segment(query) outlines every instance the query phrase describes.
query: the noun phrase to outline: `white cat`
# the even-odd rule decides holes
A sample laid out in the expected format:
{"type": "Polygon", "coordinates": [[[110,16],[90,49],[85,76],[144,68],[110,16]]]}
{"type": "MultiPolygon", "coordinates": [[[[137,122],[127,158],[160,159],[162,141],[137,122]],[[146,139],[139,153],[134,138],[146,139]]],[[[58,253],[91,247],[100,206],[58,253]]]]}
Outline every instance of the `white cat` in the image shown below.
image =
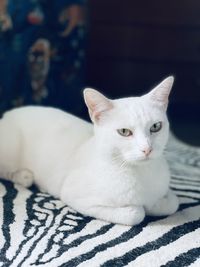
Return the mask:
{"type": "Polygon", "coordinates": [[[169,188],[170,175],[167,164],[162,154],[168,139],[169,126],[166,114],[168,98],[173,82],[173,77],[169,77],[149,93],[141,97],[133,97],[114,100],[110,100],[94,89],[85,89],[84,98],[94,125],[94,134],[92,124],[57,109],[40,107],[26,107],[15,109],[6,113],[0,121],[0,176],[6,179],[21,183],[26,186],[30,185],[33,178],[35,183],[42,190],[54,195],[79,212],[91,216],[110,222],[128,225],[135,225],[141,222],[146,214],[156,216],[173,214],[178,208],[178,199],[169,188]]]}

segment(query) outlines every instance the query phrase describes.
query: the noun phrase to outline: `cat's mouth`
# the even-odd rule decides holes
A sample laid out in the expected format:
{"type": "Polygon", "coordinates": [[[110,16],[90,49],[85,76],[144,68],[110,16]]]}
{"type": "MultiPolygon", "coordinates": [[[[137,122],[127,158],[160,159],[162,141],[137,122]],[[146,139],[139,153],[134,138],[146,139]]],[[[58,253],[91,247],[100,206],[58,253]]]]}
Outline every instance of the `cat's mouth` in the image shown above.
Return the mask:
{"type": "Polygon", "coordinates": [[[138,162],[142,162],[140,163],[147,162],[152,159],[149,157],[142,157],[144,158],[140,158],[136,161],[138,162]]]}
{"type": "Polygon", "coordinates": [[[117,163],[122,165],[123,166],[134,165],[146,163],[154,159],[155,157],[155,156],[151,154],[146,156],[145,155],[141,155],[135,156],[128,154],[119,154],[114,156],[113,157],[113,158],[116,162],[116,158],[117,160],[118,158],[117,163]]]}
{"type": "Polygon", "coordinates": [[[151,155],[143,156],[141,156],[135,159],[135,162],[138,163],[145,163],[155,159],[156,157],[157,156],[153,153],[149,154],[151,155]]]}
{"type": "Polygon", "coordinates": [[[143,164],[147,163],[153,159],[149,156],[145,157],[141,157],[135,158],[131,160],[130,159],[128,160],[127,161],[128,164],[132,165],[143,164]]]}
{"type": "Polygon", "coordinates": [[[152,159],[150,157],[146,157],[144,158],[139,160],[139,161],[144,162],[150,161],[152,159]]]}

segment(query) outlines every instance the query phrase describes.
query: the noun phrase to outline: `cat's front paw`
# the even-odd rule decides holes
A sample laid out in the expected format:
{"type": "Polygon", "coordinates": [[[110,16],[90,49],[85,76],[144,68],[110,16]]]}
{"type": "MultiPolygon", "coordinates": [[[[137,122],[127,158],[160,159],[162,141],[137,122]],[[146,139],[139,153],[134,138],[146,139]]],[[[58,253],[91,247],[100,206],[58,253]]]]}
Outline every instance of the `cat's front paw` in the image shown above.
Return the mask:
{"type": "Polygon", "coordinates": [[[27,169],[20,169],[22,170],[18,170],[12,173],[12,175],[11,180],[15,183],[19,184],[27,188],[31,186],[32,185],[34,180],[34,176],[33,172],[27,169]]]}
{"type": "Polygon", "coordinates": [[[142,222],[145,216],[145,212],[143,207],[141,206],[133,206],[117,207],[113,207],[98,205],[91,206],[89,205],[83,205],[83,203],[80,204],[79,202],[74,203],[70,204],[69,203],[68,201],[65,202],[74,209],[83,214],[89,216],[111,223],[124,225],[131,226],[136,225],[142,222]]]}
{"type": "Polygon", "coordinates": [[[154,216],[165,216],[174,214],[178,209],[179,205],[179,201],[177,196],[170,190],[169,190],[166,196],[159,200],[157,202],[153,207],[146,207],[146,211],[147,215],[154,216]]]}
{"type": "Polygon", "coordinates": [[[126,207],[118,208],[116,210],[116,215],[113,219],[113,222],[120,224],[131,226],[136,225],[140,223],[144,220],[145,214],[144,208],[141,206],[130,206],[126,207]]]}

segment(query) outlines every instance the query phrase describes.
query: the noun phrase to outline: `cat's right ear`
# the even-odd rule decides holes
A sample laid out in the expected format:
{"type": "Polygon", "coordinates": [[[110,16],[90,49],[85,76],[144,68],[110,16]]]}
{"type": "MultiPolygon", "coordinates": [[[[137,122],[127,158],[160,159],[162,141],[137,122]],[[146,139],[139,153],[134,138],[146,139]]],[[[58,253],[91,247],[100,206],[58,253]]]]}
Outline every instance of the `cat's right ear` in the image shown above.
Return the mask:
{"type": "Polygon", "coordinates": [[[96,90],[90,88],[86,88],[83,93],[85,102],[88,108],[89,114],[91,119],[94,123],[98,123],[100,120],[102,115],[107,111],[112,109],[113,107],[112,101],[107,98],[102,94],[96,90]]]}
{"type": "Polygon", "coordinates": [[[174,82],[174,78],[173,76],[169,76],[169,77],[165,79],[151,91],[147,94],[148,98],[159,106],[165,109],[166,111],[168,103],[168,98],[174,82]]]}

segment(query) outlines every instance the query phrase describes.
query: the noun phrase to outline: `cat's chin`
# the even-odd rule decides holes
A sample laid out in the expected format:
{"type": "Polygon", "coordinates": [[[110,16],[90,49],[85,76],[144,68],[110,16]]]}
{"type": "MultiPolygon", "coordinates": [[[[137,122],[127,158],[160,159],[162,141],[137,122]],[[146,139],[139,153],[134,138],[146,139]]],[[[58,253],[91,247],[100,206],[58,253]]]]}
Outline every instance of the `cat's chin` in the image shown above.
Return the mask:
{"type": "Polygon", "coordinates": [[[154,154],[148,157],[144,157],[136,159],[133,163],[134,164],[147,164],[155,160],[159,159],[162,155],[162,153],[156,153],[158,154],[154,154]]]}
{"type": "Polygon", "coordinates": [[[147,164],[151,162],[152,160],[152,159],[148,157],[146,158],[140,158],[134,159],[131,161],[127,161],[127,165],[131,166],[138,165],[147,164]]]}
{"type": "Polygon", "coordinates": [[[146,164],[152,161],[153,159],[148,157],[146,158],[139,159],[134,161],[133,164],[138,164],[136,165],[141,164],[146,164]]]}
{"type": "Polygon", "coordinates": [[[138,158],[134,160],[131,162],[130,161],[130,165],[138,165],[147,164],[153,161],[154,160],[158,159],[157,158],[156,156],[152,156],[148,157],[144,157],[138,158]]]}

